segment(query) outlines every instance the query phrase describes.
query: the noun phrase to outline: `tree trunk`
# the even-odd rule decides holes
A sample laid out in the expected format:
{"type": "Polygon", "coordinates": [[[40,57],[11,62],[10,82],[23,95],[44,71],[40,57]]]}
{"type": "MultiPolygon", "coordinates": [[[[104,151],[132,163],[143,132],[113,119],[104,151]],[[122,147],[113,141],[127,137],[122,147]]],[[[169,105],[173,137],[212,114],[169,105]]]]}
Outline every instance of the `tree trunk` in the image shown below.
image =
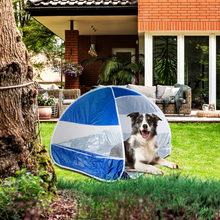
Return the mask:
{"type": "MultiPolygon", "coordinates": [[[[38,170],[39,166],[39,154],[45,155],[45,148],[37,146],[36,129],[36,114],[34,111],[34,99],[36,95],[35,85],[31,84],[26,86],[13,88],[3,89],[1,87],[20,85],[32,82],[33,78],[33,69],[30,64],[29,57],[27,50],[21,39],[21,36],[16,25],[11,0],[0,0],[0,178],[5,178],[9,176],[16,176],[15,172],[20,169],[25,168],[29,170],[38,170]]],[[[53,167],[48,155],[48,161],[43,163],[51,164],[47,170],[55,175],[53,167]]]]}

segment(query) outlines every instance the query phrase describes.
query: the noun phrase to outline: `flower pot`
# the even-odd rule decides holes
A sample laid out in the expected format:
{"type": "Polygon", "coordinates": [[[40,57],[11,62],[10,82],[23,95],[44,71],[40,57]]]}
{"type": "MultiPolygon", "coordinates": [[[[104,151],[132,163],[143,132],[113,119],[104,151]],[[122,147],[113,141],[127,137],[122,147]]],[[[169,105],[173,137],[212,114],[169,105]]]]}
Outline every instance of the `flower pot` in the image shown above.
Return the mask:
{"type": "Polygon", "coordinates": [[[38,106],[38,111],[39,119],[43,120],[47,120],[51,118],[52,111],[51,106],[38,106]]]}
{"type": "Polygon", "coordinates": [[[79,89],[79,76],[75,77],[67,75],[65,75],[65,89],[79,89]]]}
{"type": "Polygon", "coordinates": [[[195,109],[202,110],[202,106],[200,105],[195,105],[195,109]]]}

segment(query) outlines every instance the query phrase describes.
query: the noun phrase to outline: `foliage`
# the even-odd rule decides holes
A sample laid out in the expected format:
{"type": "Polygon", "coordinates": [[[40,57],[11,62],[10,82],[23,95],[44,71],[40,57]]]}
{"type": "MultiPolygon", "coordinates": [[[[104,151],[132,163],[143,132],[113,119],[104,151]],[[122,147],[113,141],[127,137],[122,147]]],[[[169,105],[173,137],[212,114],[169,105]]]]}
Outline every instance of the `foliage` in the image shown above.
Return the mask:
{"type": "Polygon", "coordinates": [[[45,174],[43,173],[38,173],[38,176],[34,176],[33,174],[24,169],[21,170],[16,172],[18,176],[17,178],[13,177],[10,177],[4,181],[0,182],[0,219],[8,220],[31,219],[38,219],[41,213],[47,206],[50,200],[50,196],[45,190],[45,183],[40,176],[45,174]]]}
{"type": "Polygon", "coordinates": [[[139,61],[134,61],[135,55],[123,57],[119,56],[112,54],[114,55],[109,55],[105,57],[103,57],[91,58],[83,61],[81,65],[86,66],[98,61],[102,62],[99,72],[100,72],[99,77],[98,84],[106,85],[113,84],[123,85],[131,83],[135,80],[135,77],[139,76],[139,74],[143,75],[144,73],[143,55],[141,53],[139,56],[139,61]]]}
{"type": "Polygon", "coordinates": [[[82,74],[82,72],[84,68],[77,62],[74,62],[66,61],[62,64],[61,68],[61,72],[62,74],[66,74],[70,76],[76,77],[82,74]]]}
{"type": "Polygon", "coordinates": [[[200,106],[206,103],[205,102],[205,101],[199,97],[195,98],[193,102],[197,105],[201,105],[200,106]]]}
{"type": "Polygon", "coordinates": [[[54,45],[57,44],[57,40],[55,34],[35,20],[31,19],[28,23],[28,25],[22,28],[23,34],[22,40],[26,46],[28,51],[31,52],[38,53],[42,51],[47,52],[51,52],[55,49],[54,45]]]}
{"type": "Polygon", "coordinates": [[[36,68],[42,69],[44,66],[43,62],[39,62],[41,63],[36,63],[32,65],[36,68]]]}
{"type": "Polygon", "coordinates": [[[154,83],[155,85],[159,84],[168,85],[174,85],[177,81],[177,42],[176,37],[170,36],[158,36],[154,38],[153,62],[154,66],[154,83]]]}
{"type": "Polygon", "coordinates": [[[26,46],[29,52],[38,53],[42,51],[46,52],[44,53],[52,54],[56,53],[56,56],[63,56],[63,44],[59,45],[58,42],[60,40],[55,34],[31,17],[24,9],[29,7],[29,4],[27,0],[12,0],[12,2],[16,24],[22,36],[22,40],[26,46]]]}
{"type": "Polygon", "coordinates": [[[53,98],[48,97],[43,95],[37,97],[38,106],[50,106],[55,103],[53,98]]]}
{"type": "MultiPolygon", "coordinates": [[[[217,95],[216,103],[217,109],[220,109],[220,82],[220,56],[219,51],[217,51],[216,58],[216,97],[217,95]]],[[[204,72],[204,75],[200,74],[199,80],[203,81],[204,83],[204,89],[200,89],[199,92],[200,95],[201,93],[201,96],[207,100],[208,100],[209,92],[209,74],[208,72],[204,72]]],[[[196,48],[199,49],[201,49],[204,55],[208,56],[209,54],[209,46],[205,46],[197,44],[196,48]]],[[[203,69],[208,69],[209,65],[209,61],[205,58],[201,60],[200,63],[204,65],[205,68],[203,69]]]]}
{"type": "MultiPolygon", "coordinates": [[[[199,77],[197,77],[197,81],[198,80],[204,83],[203,84],[202,88],[198,89],[198,94],[200,95],[201,99],[205,99],[205,102],[208,102],[209,90],[209,72],[205,71],[199,73],[199,77]]],[[[196,49],[201,50],[202,50],[203,58],[199,62],[203,67],[204,65],[204,69],[207,70],[209,69],[209,62],[207,58],[209,54],[209,46],[197,44],[196,49]]]]}
{"type": "Polygon", "coordinates": [[[204,36],[189,36],[185,38],[185,50],[186,54],[185,61],[185,83],[192,88],[192,100],[194,103],[194,99],[199,96],[202,100],[205,100],[205,103],[208,103],[209,93],[209,87],[208,89],[209,83],[209,54],[208,37],[204,36]]]}
{"type": "Polygon", "coordinates": [[[109,182],[99,182],[93,179],[86,181],[70,181],[62,179],[58,179],[58,187],[63,189],[67,188],[73,190],[74,194],[78,194],[81,203],[79,209],[79,218],[83,217],[86,219],[105,219],[106,215],[110,219],[177,219],[214,219],[220,214],[219,210],[220,204],[220,190],[219,181],[213,180],[204,181],[198,178],[188,178],[190,177],[175,174],[177,175],[163,176],[152,176],[150,177],[142,176],[135,180],[127,180],[117,181],[109,184],[109,182]]]}

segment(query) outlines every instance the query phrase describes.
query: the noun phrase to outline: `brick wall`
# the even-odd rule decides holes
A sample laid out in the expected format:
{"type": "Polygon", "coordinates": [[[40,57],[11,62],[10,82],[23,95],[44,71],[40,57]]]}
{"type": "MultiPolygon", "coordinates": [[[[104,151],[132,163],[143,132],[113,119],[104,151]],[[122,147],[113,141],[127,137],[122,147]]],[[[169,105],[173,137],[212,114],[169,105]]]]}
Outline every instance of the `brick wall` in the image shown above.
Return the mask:
{"type": "Polygon", "coordinates": [[[199,31],[220,30],[220,0],[138,0],[138,31],[199,31]]]}
{"type": "MultiPolygon", "coordinates": [[[[135,42],[139,39],[137,35],[111,35],[107,36],[103,35],[99,35],[94,38],[92,42],[93,44],[95,39],[95,48],[98,55],[98,56],[103,57],[108,56],[106,55],[112,54],[112,48],[136,48],[136,54],[138,54],[138,46],[135,42]]],[[[97,84],[99,74],[99,70],[101,62],[99,62],[86,67],[83,71],[82,75],[80,77],[80,81],[81,85],[85,85],[86,87],[90,87],[97,84]]],[[[83,36],[79,35],[79,63],[83,61],[85,59],[92,58],[88,53],[89,47],[90,49],[91,40],[91,36],[83,36]]]]}
{"type": "Polygon", "coordinates": [[[65,33],[65,59],[73,62],[74,61],[78,61],[79,51],[78,52],[79,38],[79,31],[77,30],[66,30],[65,33]]]}
{"type": "MultiPolygon", "coordinates": [[[[79,57],[79,31],[77,30],[65,30],[65,60],[68,60],[72,62],[77,61],[78,61],[79,57]]],[[[79,87],[79,77],[72,77],[68,75],[66,75],[65,78],[65,88],[68,89],[78,89],[79,87]]]]}

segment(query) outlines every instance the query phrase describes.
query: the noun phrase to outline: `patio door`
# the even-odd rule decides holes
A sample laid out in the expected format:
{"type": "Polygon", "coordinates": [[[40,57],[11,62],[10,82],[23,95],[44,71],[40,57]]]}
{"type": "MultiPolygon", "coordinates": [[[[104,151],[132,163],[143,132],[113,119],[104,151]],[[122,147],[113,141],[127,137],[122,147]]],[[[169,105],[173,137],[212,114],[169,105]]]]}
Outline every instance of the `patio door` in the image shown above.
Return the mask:
{"type": "Polygon", "coordinates": [[[177,81],[177,36],[153,36],[153,84],[156,85],[173,85],[178,82],[177,81]]]}
{"type": "Polygon", "coordinates": [[[217,52],[216,57],[216,109],[219,110],[220,110],[220,36],[217,36],[216,39],[216,54],[217,52]]]}
{"type": "Polygon", "coordinates": [[[202,105],[202,103],[209,103],[209,36],[185,36],[185,84],[192,88],[192,104],[198,105],[202,105]]]}

